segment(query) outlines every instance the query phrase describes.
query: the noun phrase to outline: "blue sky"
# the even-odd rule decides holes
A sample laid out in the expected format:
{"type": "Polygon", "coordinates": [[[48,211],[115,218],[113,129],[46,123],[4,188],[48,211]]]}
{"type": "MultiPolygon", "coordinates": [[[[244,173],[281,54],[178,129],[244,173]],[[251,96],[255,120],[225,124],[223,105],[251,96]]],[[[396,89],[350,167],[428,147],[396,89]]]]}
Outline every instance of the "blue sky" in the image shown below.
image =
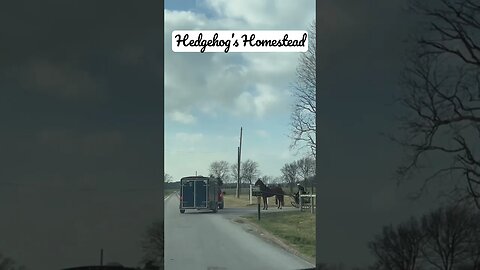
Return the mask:
{"type": "Polygon", "coordinates": [[[171,34],[173,30],[203,29],[234,30],[307,30],[315,17],[315,2],[311,0],[303,1],[195,1],[165,1],[165,172],[173,176],[174,180],[197,173],[207,176],[210,163],[220,160],[225,160],[231,163],[236,161],[240,127],[243,127],[242,160],[251,159],[258,162],[262,175],[281,176],[280,169],[284,164],[300,158],[304,155],[288,148],[291,142],[289,137],[290,131],[289,123],[292,104],[290,89],[295,80],[295,71],[298,63],[299,53],[173,53],[171,49],[171,34]]]}

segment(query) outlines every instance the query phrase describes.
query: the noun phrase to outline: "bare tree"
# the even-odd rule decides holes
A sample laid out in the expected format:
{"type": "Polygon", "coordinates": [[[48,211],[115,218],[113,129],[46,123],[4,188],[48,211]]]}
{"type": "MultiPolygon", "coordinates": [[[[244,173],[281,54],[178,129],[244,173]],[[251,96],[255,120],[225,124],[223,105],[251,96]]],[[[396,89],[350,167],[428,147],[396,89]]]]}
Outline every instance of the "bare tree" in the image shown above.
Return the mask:
{"type": "Polygon", "coordinates": [[[223,160],[221,161],[215,161],[210,164],[210,166],[209,171],[212,176],[219,179],[223,182],[229,182],[230,177],[229,172],[230,166],[228,162],[223,160]]]}
{"type": "Polygon", "coordinates": [[[274,181],[274,177],[272,176],[265,175],[260,178],[262,181],[263,182],[267,185],[269,184],[273,184],[275,183],[274,181]]]}
{"type": "Polygon", "coordinates": [[[368,243],[369,248],[377,259],[373,269],[396,270],[412,270],[419,269],[419,258],[421,254],[420,252],[424,241],[424,236],[416,219],[412,218],[408,222],[398,225],[395,229],[392,225],[383,227],[382,234],[376,236],[374,240],[368,243]]]}
{"type": "Polygon", "coordinates": [[[316,152],[316,60],[315,56],[316,46],[316,31],[315,20],[311,25],[309,31],[308,51],[302,54],[300,58],[300,62],[296,72],[297,80],[293,86],[292,93],[295,99],[294,107],[291,116],[291,134],[290,136],[292,140],[291,149],[298,149],[307,148],[309,153],[315,158],[316,152]]]}
{"type": "Polygon", "coordinates": [[[147,230],[142,243],[143,253],[143,257],[142,262],[146,264],[163,265],[164,253],[164,225],[163,221],[158,221],[150,225],[147,230]]]}
{"type": "Polygon", "coordinates": [[[230,178],[234,180],[232,181],[235,183],[237,183],[238,179],[238,165],[235,163],[233,163],[230,167],[230,178]]]}
{"type": "Polygon", "coordinates": [[[252,185],[252,181],[257,179],[260,174],[258,163],[249,159],[241,163],[241,176],[242,180],[252,185]]]}
{"type": "Polygon", "coordinates": [[[470,213],[472,218],[469,223],[472,227],[470,239],[467,241],[468,247],[468,253],[465,255],[469,258],[458,264],[460,265],[456,269],[461,270],[480,269],[480,226],[477,224],[480,224],[480,213],[472,211],[470,213]]]}
{"type": "Polygon", "coordinates": [[[478,1],[468,0],[439,0],[433,7],[431,1],[412,1],[411,9],[424,18],[425,31],[414,39],[415,45],[414,52],[403,74],[402,85],[406,90],[399,100],[409,113],[401,117],[401,128],[404,132],[404,138],[391,137],[406,148],[409,153],[405,163],[399,167],[397,173],[401,180],[407,178],[420,171],[427,157],[436,157],[434,171],[424,178],[423,191],[429,182],[447,174],[452,176],[451,194],[460,199],[473,199],[477,207],[480,208],[480,132],[480,5],[478,1]]]}
{"type": "Polygon", "coordinates": [[[395,229],[392,225],[383,227],[382,234],[376,236],[373,241],[369,242],[369,248],[375,256],[376,261],[372,268],[378,270],[433,269],[447,270],[480,269],[480,229],[478,225],[480,221],[480,213],[462,203],[445,207],[443,207],[422,216],[419,223],[413,216],[408,222],[398,225],[395,229]]]}
{"type": "Polygon", "coordinates": [[[242,175],[238,175],[238,165],[237,163],[233,163],[230,167],[230,176],[233,181],[231,182],[236,183],[238,183],[238,189],[236,192],[236,197],[239,198],[241,194],[242,188],[241,189],[242,183],[242,175]],[[240,179],[237,178],[241,177],[240,178],[240,179]]]}
{"type": "Polygon", "coordinates": [[[310,185],[312,194],[314,193],[314,184],[313,180],[314,180],[316,166],[315,161],[313,158],[309,157],[306,157],[302,158],[297,161],[296,162],[298,170],[299,178],[307,184],[307,183],[310,185]]]}
{"type": "Polygon", "coordinates": [[[293,188],[296,182],[297,184],[298,180],[298,169],[296,161],[291,163],[288,163],[283,166],[281,170],[282,174],[283,177],[288,184],[290,188],[290,192],[293,193],[293,188]]]}
{"type": "Polygon", "coordinates": [[[279,185],[285,184],[283,183],[285,182],[283,177],[281,176],[277,176],[273,178],[272,182],[279,185]]]}
{"type": "Polygon", "coordinates": [[[441,270],[451,270],[458,266],[463,264],[471,259],[472,244],[471,239],[474,236],[478,226],[473,218],[474,216],[466,207],[458,206],[449,206],[451,207],[441,208],[427,215],[422,218],[422,228],[426,236],[426,244],[424,249],[422,250],[423,256],[431,265],[441,270]]]}
{"type": "Polygon", "coordinates": [[[171,182],[173,181],[173,177],[172,176],[168,174],[164,174],[164,182],[167,183],[171,182]]]}
{"type": "Polygon", "coordinates": [[[472,266],[471,269],[480,269],[480,226],[477,224],[480,224],[480,213],[476,212],[470,212],[474,215],[472,219],[472,225],[474,226],[472,234],[470,241],[470,250],[469,255],[470,253],[470,260],[469,265],[472,266]]]}
{"type": "MultiPolygon", "coordinates": [[[[252,184],[252,182],[258,178],[260,174],[258,163],[249,159],[241,163],[241,178],[242,180],[250,185],[252,184]]],[[[250,193],[248,193],[249,195],[249,199],[250,197],[250,193]]]]}

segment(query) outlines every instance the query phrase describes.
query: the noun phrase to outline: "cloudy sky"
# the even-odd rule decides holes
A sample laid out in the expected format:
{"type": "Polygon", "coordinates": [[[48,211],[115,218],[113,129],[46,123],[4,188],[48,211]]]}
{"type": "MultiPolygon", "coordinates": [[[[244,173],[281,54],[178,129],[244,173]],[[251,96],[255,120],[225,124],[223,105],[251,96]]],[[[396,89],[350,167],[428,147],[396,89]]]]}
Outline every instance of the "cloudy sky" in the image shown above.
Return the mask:
{"type": "Polygon", "coordinates": [[[219,160],[225,160],[231,163],[236,162],[240,128],[243,127],[242,160],[251,159],[258,162],[262,175],[280,176],[281,166],[302,156],[289,150],[290,140],[288,136],[290,132],[289,124],[292,101],[290,90],[295,78],[295,73],[300,53],[173,53],[171,47],[171,31],[179,30],[306,30],[315,18],[315,1],[310,0],[294,1],[219,1],[215,0],[195,1],[178,1],[166,0],[165,5],[165,89],[165,172],[171,175],[177,180],[184,176],[198,174],[207,175],[210,163],[219,160]]]}

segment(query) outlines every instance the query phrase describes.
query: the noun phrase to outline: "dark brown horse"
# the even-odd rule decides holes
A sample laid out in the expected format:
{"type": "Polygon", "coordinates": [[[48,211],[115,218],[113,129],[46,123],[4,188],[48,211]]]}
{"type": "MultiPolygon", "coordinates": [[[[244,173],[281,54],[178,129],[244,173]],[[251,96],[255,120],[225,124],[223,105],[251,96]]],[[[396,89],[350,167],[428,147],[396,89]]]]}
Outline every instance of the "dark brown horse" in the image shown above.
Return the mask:
{"type": "Polygon", "coordinates": [[[284,196],[285,194],[281,187],[268,187],[259,179],[255,182],[255,186],[259,186],[262,196],[264,205],[263,209],[266,210],[268,209],[267,197],[271,197],[275,196],[277,207],[277,208],[282,209],[282,206],[284,206],[284,196]]]}

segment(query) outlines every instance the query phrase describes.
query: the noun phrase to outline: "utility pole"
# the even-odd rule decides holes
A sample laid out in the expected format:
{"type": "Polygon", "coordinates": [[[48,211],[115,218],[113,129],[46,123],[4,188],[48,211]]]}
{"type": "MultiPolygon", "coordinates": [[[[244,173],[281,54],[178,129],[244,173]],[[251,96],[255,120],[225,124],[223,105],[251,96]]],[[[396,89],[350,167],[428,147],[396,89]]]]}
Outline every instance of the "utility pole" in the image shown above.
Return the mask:
{"type": "Polygon", "coordinates": [[[241,127],[240,132],[240,141],[239,146],[237,149],[238,162],[237,163],[237,182],[236,197],[239,198],[240,192],[240,175],[241,159],[241,155],[242,139],[242,135],[243,127],[241,127]]]}
{"type": "Polygon", "coordinates": [[[100,266],[103,266],[103,247],[100,252],[100,266]]]}

